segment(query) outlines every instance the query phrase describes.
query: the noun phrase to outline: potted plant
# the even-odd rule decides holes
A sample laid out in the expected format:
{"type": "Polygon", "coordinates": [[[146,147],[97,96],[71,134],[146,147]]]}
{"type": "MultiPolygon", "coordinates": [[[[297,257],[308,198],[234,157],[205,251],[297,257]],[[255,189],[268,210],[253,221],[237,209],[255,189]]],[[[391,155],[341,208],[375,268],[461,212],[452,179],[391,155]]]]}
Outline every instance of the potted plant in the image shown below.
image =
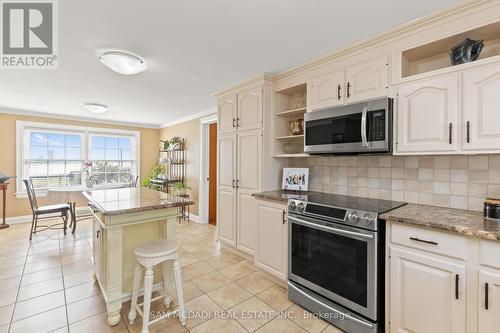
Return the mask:
{"type": "Polygon", "coordinates": [[[170,145],[171,145],[170,149],[181,149],[182,147],[181,148],[182,139],[180,137],[176,136],[177,137],[173,137],[170,141],[170,145]]]}
{"type": "Polygon", "coordinates": [[[163,166],[159,164],[155,164],[151,169],[148,178],[144,179],[142,183],[144,187],[148,187],[150,184],[150,180],[153,179],[157,179],[159,174],[162,172],[163,168],[163,166]]]}
{"type": "Polygon", "coordinates": [[[176,192],[176,194],[179,196],[186,195],[187,191],[187,189],[190,189],[184,183],[180,182],[175,186],[176,192]]]}
{"type": "Polygon", "coordinates": [[[92,173],[92,168],[93,164],[92,161],[88,160],[84,160],[82,163],[82,169],[84,173],[85,179],[85,183],[86,187],[91,188],[93,187],[94,181],[94,177],[92,173]]]}
{"type": "Polygon", "coordinates": [[[167,139],[165,140],[160,140],[160,141],[162,144],[162,150],[166,150],[165,151],[169,149],[171,142],[172,141],[167,139]]]}

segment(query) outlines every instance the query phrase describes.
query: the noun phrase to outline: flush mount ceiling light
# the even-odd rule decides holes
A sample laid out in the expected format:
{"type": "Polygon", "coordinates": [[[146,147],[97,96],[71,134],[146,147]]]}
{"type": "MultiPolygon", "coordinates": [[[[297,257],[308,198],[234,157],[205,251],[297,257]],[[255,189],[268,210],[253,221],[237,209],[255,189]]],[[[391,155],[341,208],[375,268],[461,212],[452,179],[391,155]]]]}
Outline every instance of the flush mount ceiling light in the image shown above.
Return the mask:
{"type": "Polygon", "coordinates": [[[109,107],[106,105],[101,104],[97,103],[85,103],[84,106],[85,109],[90,112],[96,114],[101,114],[109,110],[109,107]]]}
{"type": "Polygon", "coordinates": [[[119,74],[128,75],[136,74],[147,70],[147,65],[145,61],[136,55],[121,51],[109,51],[104,53],[99,56],[100,62],[119,74]]]}

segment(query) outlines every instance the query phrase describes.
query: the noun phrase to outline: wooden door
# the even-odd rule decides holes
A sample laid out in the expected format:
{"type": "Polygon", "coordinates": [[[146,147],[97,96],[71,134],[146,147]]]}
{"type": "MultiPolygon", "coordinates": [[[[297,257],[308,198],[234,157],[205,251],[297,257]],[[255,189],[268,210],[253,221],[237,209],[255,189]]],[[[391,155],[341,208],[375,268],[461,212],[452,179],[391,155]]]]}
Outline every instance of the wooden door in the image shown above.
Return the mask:
{"type": "Polygon", "coordinates": [[[233,94],[222,98],[217,101],[217,110],[219,134],[223,134],[230,133],[236,131],[237,103],[237,94],[233,94]]]}
{"type": "Polygon", "coordinates": [[[209,125],[209,167],[208,192],[209,196],[208,201],[208,218],[209,224],[216,225],[216,214],[217,208],[216,204],[217,194],[217,123],[213,123],[209,125]]]}
{"type": "Polygon", "coordinates": [[[463,86],[464,92],[463,105],[462,109],[464,113],[463,120],[463,150],[479,150],[500,151],[500,64],[494,66],[482,67],[477,69],[468,71],[463,74],[463,86]],[[469,125],[469,140],[467,140],[467,121],[469,125]]]}
{"type": "Polygon", "coordinates": [[[390,319],[391,333],[465,333],[466,321],[465,309],[466,301],[466,275],[465,263],[458,263],[446,258],[391,246],[390,251],[390,319]]]}
{"type": "Polygon", "coordinates": [[[479,303],[478,332],[483,333],[492,333],[500,332],[500,271],[495,271],[479,270],[479,303]]]}
{"type": "Polygon", "coordinates": [[[458,75],[454,74],[429,80],[419,81],[401,86],[398,90],[397,117],[397,144],[396,148],[398,153],[411,152],[427,153],[432,152],[455,152],[459,146],[458,141],[459,137],[457,127],[459,88],[458,75]]]}
{"type": "Polygon", "coordinates": [[[351,103],[359,101],[371,99],[379,97],[387,96],[388,92],[388,57],[386,56],[375,58],[346,68],[346,103],[351,103]]]}
{"type": "Polygon", "coordinates": [[[217,202],[217,226],[219,239],[234,247],[236,246],[236,210],[237,206],[236,199],[236,146],[237,138],[236,134],[229,134],[218,137],[218,173],[217,177],[218,181],[217,202]]]}
{"type": "Polygon", "coordinates": [[[244,130],[261,129],[263,124],[263,87],[257,87],[238,93],[237,123],[237,129],[240,131],[244,130]]]}
{"type": "Polygon", "coordinates": [[[238,146],[237,151],[238,155],[237,162],[237,203],[238,207],[237,220],[237,248],[249,254],[253,255],[256,246],[257,230],[256,222],[257,218],[256,209],[256,201],[252,194],[261,191],[262,187],[262,130],[239,132],[238,137],[238,146]]]}
{"type": "Polygon", "coordinates": [[[311,110],[316,110],[339,105],[344,104],[344,70],[329,73],[310,80],[308,89],[310,92],[310,106],[311,110]]]}
{"type": "Polygon", "coordinates": [[[285,212],[285,205],[267,202],[261,200],[257,200],[257,242],[255,260],[255,264],[261,268],[281,279],[286,281],[287,275],[287,224],[285,212]]]}

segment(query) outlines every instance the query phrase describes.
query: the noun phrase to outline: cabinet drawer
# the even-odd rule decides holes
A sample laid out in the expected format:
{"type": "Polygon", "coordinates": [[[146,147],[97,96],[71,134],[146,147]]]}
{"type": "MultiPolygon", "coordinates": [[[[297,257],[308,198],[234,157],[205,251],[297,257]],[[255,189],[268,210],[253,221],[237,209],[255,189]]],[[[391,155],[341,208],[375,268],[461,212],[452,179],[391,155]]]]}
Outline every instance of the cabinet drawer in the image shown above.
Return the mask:
{"type": "Polygon", "coordinates": [[[500,269],[500,242],[496,241],[490,241],[480,240],[480,249],[479,254],[480,258],[479,260],[480,264],[498,269],[500,269]]]}
{"type": "Polygon", "coordinates": [[[435,231],[427,229],[409,226],[397,223],[391,223],[391,232],[390,239],[392,243],[442,255],[465,260],[466,256],[466,241],[465,237],[455,235],[444,232],[435,231]]]}

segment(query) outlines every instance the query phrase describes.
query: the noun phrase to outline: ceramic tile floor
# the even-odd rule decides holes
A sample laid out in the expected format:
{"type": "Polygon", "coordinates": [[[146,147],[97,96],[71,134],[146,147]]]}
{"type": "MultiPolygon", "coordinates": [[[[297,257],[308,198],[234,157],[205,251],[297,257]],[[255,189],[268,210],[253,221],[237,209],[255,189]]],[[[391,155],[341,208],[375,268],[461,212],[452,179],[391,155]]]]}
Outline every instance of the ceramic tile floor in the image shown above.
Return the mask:
{"type": "MultiPolygon", "coordinates": [[[[37,234],[30,243],[28,239],[29,224],[16,224],[0,232],[0,333],[71,332],[115,333],[140,332],[142,324],[139,319],[131,326],[126,319],[131,302],[124,303],[121,323],[111,328],[106,323],[105,305],[97,285],[93,280],[90,243],[91,227],[90,221],[81,221],[76,234],[64,236],[61,231],[50,231],[37,234]]],[[[188,317],[186,327],[182,327],[176,318],[167,318],[151,326],[150,333],[163,332],[241,332],[276,333],[283,332],[338,333],[342,332],[321,319],[311,317],[309,313],[287,299],[286,290],[269,279],[255,267],[253,263],[221,248],[215,238],[214,226],[192,223],[178,225],[177,236],[181,244],[180,254],[182,267],[185,304],[188,317]]],[[[159,300],[153,304],[152,309],[156,314],[168,309],[159,300]]],[[[171,307],[177,307],[175,290],[168,290],[174,299],[171,307]]]]}

